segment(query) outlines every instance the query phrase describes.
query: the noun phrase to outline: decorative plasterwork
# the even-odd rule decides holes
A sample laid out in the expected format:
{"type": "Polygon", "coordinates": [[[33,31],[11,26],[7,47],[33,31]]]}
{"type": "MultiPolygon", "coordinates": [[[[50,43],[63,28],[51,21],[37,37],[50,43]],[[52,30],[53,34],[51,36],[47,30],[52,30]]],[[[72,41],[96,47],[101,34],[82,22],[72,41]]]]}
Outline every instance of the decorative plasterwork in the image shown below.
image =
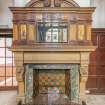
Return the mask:
{"type": "Polygon", "coordinates": [[[79,7],[79,5],[75,2],[72,0],[32,0],[26,4],[26,7],[79,7]]]}

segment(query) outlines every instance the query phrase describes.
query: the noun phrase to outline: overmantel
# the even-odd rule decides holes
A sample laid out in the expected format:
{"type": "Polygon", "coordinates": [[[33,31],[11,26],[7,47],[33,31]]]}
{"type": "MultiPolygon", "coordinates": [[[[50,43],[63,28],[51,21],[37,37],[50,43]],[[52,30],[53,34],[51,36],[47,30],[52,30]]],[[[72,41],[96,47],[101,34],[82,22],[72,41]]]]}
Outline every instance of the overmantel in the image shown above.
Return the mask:
{"type": "MultiPolygon", "coordinates": [[[[66,42],[70,44],[71,45],[91,45],[91,35],[92,17],[92,13],[94,12],[95,8],[93,7],[53,7],[55,8],[49,7],[10,7],[10,8],[13,13],[13,21],[14,23],[13,32],[14,38],[13,36],[14,42],[13,40],[13,45],[16,45],[16,43],[20,45],[21,43],[25,44],[29,44],[31,43],[32,45],[36,43],[42,42],[47,38],[48,38],[48,33],[50,32],[49,30],[54,30],[54,28],[52,29],[51,27],[56,27],[56,28],[58,31],[60,27],[60,35],[62,36],[59,41],[60,42],[66,42]],[[42,39],[40,41],[41,35],[41,33],[43,33],[43,37],[42,39]],[[63,29],[65,34],[64,37],[63,35],[62,37],[63,29]],[[44,29],[48,31],[46,31],[44,34],[43,31],[44,29]],[[46,36],[44,39],[44,36],[45,33],[46,33],[47,34],[46,36]],[[57,27],[53,25],[57,24],[57,27]],[[43,24],[43,30],[42,28],[41,24],[42,26],[43,24]],[[50,24],[50,26],[47,25],[50,24]],[[44,26],[45,23],[45,28],[44,26]],[[42,40],[43,38],[44,40],[42,40]]],[[[56,42],[59,38],[54,40],[56,42]]],[[[52,39],[52,35],[50,38],[52,39]]],[[[57,30],[56,34],[58,32],[57,30]]],[[[52,43],[51,40],[50,43],[52,43]]],[[[57,36],[55,37],[57,38],[57,36]]]]}

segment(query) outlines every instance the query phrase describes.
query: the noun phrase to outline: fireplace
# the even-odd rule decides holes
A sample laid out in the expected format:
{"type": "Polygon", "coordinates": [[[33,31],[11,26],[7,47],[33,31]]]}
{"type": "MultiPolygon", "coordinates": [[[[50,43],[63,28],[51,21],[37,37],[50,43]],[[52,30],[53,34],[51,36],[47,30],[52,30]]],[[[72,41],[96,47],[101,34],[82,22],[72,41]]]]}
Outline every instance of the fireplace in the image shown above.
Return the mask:
{"type": "Polygon", "coordinates": [[[92,7],[80,7],[77,3],[72,0],[30,0],[25,7],[10,7],[13,14],[13,43],[11,48],[14,53],[14,59],[16,67],[16,74],[18,85],[18,92],[17,101],[22,101],[23,104],[27,104],[31,103],[36,100],[38,101],[38,98],[40,94],[46,95],[41,97],[48,99],[49,104],[49,98],[53,93],[63,95],[68,98],[69,101],[79,103],[77,102],[85,101],[85,97],[86,85],[88,77],[88,73],[89,57],[90,53],[96,49],[96,47],[92,45],[91,36],[92,18],[92,14],[96,8],[92,7]]]}

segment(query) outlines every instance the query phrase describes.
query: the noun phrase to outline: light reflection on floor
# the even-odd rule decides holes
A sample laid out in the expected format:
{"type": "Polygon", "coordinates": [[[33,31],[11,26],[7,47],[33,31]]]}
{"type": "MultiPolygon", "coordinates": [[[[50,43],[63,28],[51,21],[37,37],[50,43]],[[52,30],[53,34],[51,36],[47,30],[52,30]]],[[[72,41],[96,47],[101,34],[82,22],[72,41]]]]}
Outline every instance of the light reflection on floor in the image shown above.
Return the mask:
{"type": "Polygon", "coordinates": [[[55,88],[53,92],[53,90],[48,91],[48,94],[40,94],[37,96],[33,98],[33,105],[77,105],[72,103],[71,103],[70,99],[64,94],[60,94],[58,89],[57,87],[55,92],[55,88]]]}
{"type": "MultiPolygon", "coordinates": [[[[17,105],[16,101],[17,91],[0,91],[0,105],[17,105]]],[[[86,98],[87,105],[105,105],[105,95],[87,95],[86,97],[87,99],[86,98]]],[[[70,104],[66,104],[64,105],[68,105],[70,104]]],[[[44,104],[47,105],[49,104],[44,104]]],[[[41,100],[41,99],[40,98],[40,100],[41,100]]],[[[35,104],[34,103],[34,105],[35,105],[35,104]]],[[[61,105],[62,105],[62,104],[61,103],[61,105]]]]}
{"type": "Polygon", "coordinates": [[[55,96],[55,94],[40,94],[34,98],[33,99],[33,105],[76,105],[78,104],[73,104],[68,97],[67,97],[63,94],[59,94],[55,96]]]}

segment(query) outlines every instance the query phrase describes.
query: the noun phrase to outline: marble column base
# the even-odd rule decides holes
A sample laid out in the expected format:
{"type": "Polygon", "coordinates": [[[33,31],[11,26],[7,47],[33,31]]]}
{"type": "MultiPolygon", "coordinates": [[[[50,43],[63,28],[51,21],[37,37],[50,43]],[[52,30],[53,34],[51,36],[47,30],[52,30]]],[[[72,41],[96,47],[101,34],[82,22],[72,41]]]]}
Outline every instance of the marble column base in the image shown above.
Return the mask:
{"type": "Polygon", "coordinates": [[[23,96],[17,96],[16,99],[17,104],[18,103],[25,104],[25,97],[23,96]]]}
{"type": "Polygon", "coordinates": [[[56,94],[58,95],[52,94],[39,94],[38,96],[34,97],[33,98],[33,103],[24,104],[27,105],[80,105],[80,104],[72,102],[71,101],[65,94],[56,94]]]}

